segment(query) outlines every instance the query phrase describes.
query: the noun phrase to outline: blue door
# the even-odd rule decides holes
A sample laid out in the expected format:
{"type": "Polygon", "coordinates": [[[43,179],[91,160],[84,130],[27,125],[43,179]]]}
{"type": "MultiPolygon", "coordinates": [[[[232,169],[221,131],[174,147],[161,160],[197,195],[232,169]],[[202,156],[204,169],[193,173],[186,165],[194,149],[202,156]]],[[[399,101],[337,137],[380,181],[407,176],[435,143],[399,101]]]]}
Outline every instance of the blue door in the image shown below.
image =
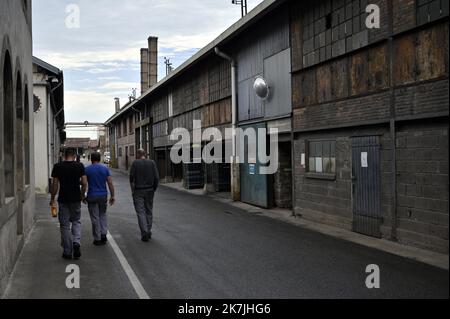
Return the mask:
{"type": "MultiPolygon", "coordinates": [[[[266,208],[270,207],[271,203],[269,196],[269,176],[260,174],[259,170],[262,165],[259,160],[258,157],[249,159],[248,154],[248,142],[246,138],[244,147],[245,153],[244,163],[241,166],[240,175],[241,197],[241,201],[247,203],[261,207],[266,208]]],[[[266,128],[265,122],[253,125],[240,127],[244,130],[247,128],[254,128],[257,133],[259,128],[266,128]]],[[[258,148],[256,148],[256,152],[258,153],[258,148]]]]}

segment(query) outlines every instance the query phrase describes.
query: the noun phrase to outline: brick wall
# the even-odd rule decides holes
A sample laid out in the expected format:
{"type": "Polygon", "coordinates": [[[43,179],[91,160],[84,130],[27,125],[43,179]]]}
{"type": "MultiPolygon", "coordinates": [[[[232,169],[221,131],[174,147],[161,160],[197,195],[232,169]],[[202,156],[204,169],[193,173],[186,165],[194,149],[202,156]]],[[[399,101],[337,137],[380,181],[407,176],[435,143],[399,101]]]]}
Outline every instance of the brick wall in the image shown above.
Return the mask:
{"type": "Polygon", "coordinates": [[[448,122],[440,121],[430,121],[423,123],[402,125],[397,133],[397,172],[398,176],[397,191],[398,200],[397,204],[398,220],[398,240],[403,243],[410,244],[448,254],[448,225],[449,221],[448,200],[449,187],[448,172],[448,122]]]}
{"type": "Polygon", "coordinates": [[[380,179],[381,187],[380,192],[381,214],[383,221],[381,227],[382,238],[391,239],[392,217],[392,206],[393,202],[392,195],[393,186],[392,181],[392,146],[388,126],[376,126],[373,127],[335,130],[297,134],[294,145],[295,163],[295,192],[294,209],[295,213],[307,219],[342,228],[352,230],[353,213],[352,194],[352,136],[379,136],[380,146],[380,179]],[[336,170],[335,179],[321,179],[308,174],[305,167],[301,165],[301,153],[307,153],[306,147],[307,141],[319,139],[336,140],[336,170]]]}
{"type": "Polygon", "coordinates": [[[285,208],[292,208],[292,174],[291,151],[291,143],[279,143],[279,167],[278,171],[274,175],[274,199],[276,207],[285,208]]]}

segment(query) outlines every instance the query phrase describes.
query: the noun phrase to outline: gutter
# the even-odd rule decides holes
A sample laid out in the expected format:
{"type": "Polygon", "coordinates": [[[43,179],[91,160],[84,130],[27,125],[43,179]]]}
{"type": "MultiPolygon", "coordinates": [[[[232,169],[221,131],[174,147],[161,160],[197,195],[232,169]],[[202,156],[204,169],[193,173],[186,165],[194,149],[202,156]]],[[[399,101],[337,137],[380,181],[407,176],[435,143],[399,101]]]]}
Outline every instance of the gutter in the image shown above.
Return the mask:
{"type": "Polygon", "coordinates": [[[232,139],[232,151],[233,163],[236,156],[236,141],[235,132],[237,121],[237,97],[236,68],[237,65],[235,60],[231,57],[225,53],[221,51],[217,46],[214,49],[215,54],[230,62],[231,64],[231,91],[232,99],[231,103],[232,113],[232,130],[233,134],[232,139]]]}
{"type": "Polygon", "coordinates": [[[237,115],[237,80],[236,76],[237,72],[237,64],[235,60],[230,56],[223,52],[216,46],[214,49],[215,54],[230,62],[231,66],[231,77],[232,113],[232,146],[231,169],[231,196],[233,201],[240,201],[240,167],[237,162],[236,137],[237,115]]]}

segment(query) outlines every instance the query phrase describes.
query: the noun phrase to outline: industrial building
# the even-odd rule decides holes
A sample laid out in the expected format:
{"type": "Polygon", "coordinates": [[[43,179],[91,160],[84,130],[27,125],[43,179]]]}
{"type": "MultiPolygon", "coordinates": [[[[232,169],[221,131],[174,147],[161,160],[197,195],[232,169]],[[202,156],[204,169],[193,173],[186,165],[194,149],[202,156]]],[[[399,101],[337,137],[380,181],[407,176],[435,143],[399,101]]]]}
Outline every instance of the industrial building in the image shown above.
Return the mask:
{"type": "Polygon", "coordinates": [[[294,212],[304,218],[340,227],[370,236],[392,240],[402,243],[448,254],[448,116],[449,112],[448,85],[448,1],[400,1],[376,0],[369,2],[380,7],[380,28],[366,28],[366,1],[342,1],[327,1],[291,2],[292,86],[293,124],[295,165],[294,170],[294,212]]]}
{"type": "MultiPolygon", "coordinates": [[[[141,50],[141,96],[122,107],[107,121],[112,158],[116,158],[116,167],[128,169],[137,148],[144,147],[155,160],[161,176],[166,182],[183,180],[185,188],[205,187],[209,191],[229,191],[232,199],[265,208],[279,207],[292,209],[293,214],[305,219],[338,227],[376,238],[381,238],[448,254],[448,1],[434,0],[425,1],[375,0],[369,4],[367,0],[308,1],[266,0],[160,81],[156,82],[157,38],[149,37],[149,47],[141,50]],[[174,128],[183,127],[192,132],[192,120],[201,120],[202,128],[216,127],[222,132],[226,127],[279,129],[278,171],[271,175],[258,174],[259,160],[246,158],[243,164],[171,163],[169,155],[174,143],[168,138],[174,128]],[[253,87],[256,79],[263,79],[269,89],[266,97],[258,97],[253,87]]],[[[210,140],[189,145],[192,153],[210,140]]]]}

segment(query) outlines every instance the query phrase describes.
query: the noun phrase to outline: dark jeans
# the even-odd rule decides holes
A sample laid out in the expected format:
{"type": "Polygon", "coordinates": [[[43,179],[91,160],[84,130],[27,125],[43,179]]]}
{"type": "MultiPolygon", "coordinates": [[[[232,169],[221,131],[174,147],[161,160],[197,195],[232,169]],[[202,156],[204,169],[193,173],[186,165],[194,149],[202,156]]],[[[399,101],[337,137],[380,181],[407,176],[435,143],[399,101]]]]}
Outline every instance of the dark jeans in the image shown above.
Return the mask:
{"type": "Polygon", "coordinates": [[[59,214],[58,216],[60,224],[61,240],[61,244],[64,250],[64,254],[68,255],[72,255],[73,251],[73,244],[75,243],[80,244],[81,238],[81,202],[67,203],[59,202],[59,214]]]}
{"type": "Polygon", "coordinates": [[[138,222],[141,231],[141,235],[143,236],[151,233],[153,219],[153,215],[152,213],[153,209],[153,205],[154,191],[151,189],[147,190],[135,190],[133,196],[133,200],[135,209],[137,214],[138,222]]]}
{"type": "Polygon", "coordinates": [[[89,197],[87,198],[89,214],[91,219],[93,236],[95,241],[100,241],[102,235],[107,235],[107,218],[106,214],[107,208],[107,196],[102,196],[100,197],[89,197]]]}

